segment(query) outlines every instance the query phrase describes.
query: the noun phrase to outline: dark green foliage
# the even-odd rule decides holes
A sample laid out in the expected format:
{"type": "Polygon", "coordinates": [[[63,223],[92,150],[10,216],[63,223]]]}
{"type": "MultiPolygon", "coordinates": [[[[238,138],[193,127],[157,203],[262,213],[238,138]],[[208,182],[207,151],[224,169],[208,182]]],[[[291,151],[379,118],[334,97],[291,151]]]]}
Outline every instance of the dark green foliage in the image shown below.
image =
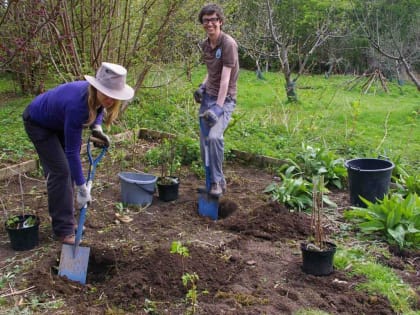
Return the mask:
{"type": "Polygon", "coordinates": [[[292,209],[296,209],[299,211],[308,210],[312,205],[312,201],[311,190],[312,188],[310,183],[301,177],[294,177],[291,172],[287,172],[284,174],[280,174],[282,180],[281,183],[272,183],[265,188],[264,193],[269,193],[272,200],[278,202],[287,206],[292,209]]]}
{"type": "Polygon", "coordinates": [[[160,167],[162,177],[167,176],[175,176],[179,170],[181,165],[190,165],[201,160],[199,144],[198,140],[193,139],[183,136],[181,136],[174,139],[164,139],[159,146],[147,151],[143,158],[144,161],[151,166],[160,167]]]}
{"type": "Polygon", "coordinates": [[[302,152],[296,155],[296,161],[305,177],[309,178],[320,175],[324,176],[325,185],[331,185],[341,189],[343,188],[343,184],[347,176],[347,171],[344,165],[344,159],[339,157],[334,153],[324,148],[314,148],[310,146],[302,144],[302,152]]]}
{"type": "Polygon", "coordinates": [[[393,160],[395,166],[392,173],[392,181],[396,184],[392,188],[392,190],[399,194],[403,197],[405,197],[410,194],[413,193],[420,195],[420,178],[419,174],[410,174],[406,169],[406,165],[403,164],[400,157],[398,157],[393,160]]]}
{"type": "Polygon", "coordinates": [[[420,199],[417,194],[409,194],[406,198],[402,198],[398,193],[390,196],[385,196],[383,200],[373,203],[361,197],[360,198],[367,206],[367,208],[355,208],[345,211],[344,215],[346,219],[356,222],[361,231],[366,234],[373,234],[382,236],[385,240],[391,244],[396,244],[401,248],[420,248],[420,199]]]}
{"type": "Polygon", "coordinates": [[[25,218],[23,218],[19,216],[13,216],[9,218],[8,218],[6,222],[6,227],[10,229],[18,229],[30,227],[34,226],[37,222],[37,217],[35,216],[28,216],[25,218]]]}
{"type": "Polygon", "coordinates": [[[176,139],[163,139],[160,145],[150,150],[145,154],[144,158],[150,165],[159,167],[161,172],[160,177],[162,178],[172,176],[176,176],[176,174],[179,170],[181,165],[181,159],[176,150],[176,139]]]}
{"type": "MultiPolygon", "coordinates": [[[[272,200],[282,203],[293,209],[306,210],[313,206],[312,193],[313,188],[312,181],[314,177],[323,176],[322,184],[326,186],[329,184],[338,188],[342,188],[347,175],[347,171],[344,166],[344,161],[336,156],[334,153],[325,149],[320,149],[302,144],[302,151],[296,155],[296,161],[288,159],[288,163],[284,164],[279,170],[279,174],[281,178],[281,183],[272,183],[263,191],[271,194],[272,200]]],[[[337,206],[324,194],[321,201],[332,207],[337,206]]],[[[328,193],[328,189],[323,187],[323,192],[328,193]]]]}
{"type": "Polygon", "coordinates": [[[176,147],[176,152],[178,156],[180,156],[182,166],[183,165],[190,165],[194,162],[199,161],[201,161],[200,152],[200,148],[198,139],[194,139],[184,136],[180,136],[177,138],[176,147]]]}

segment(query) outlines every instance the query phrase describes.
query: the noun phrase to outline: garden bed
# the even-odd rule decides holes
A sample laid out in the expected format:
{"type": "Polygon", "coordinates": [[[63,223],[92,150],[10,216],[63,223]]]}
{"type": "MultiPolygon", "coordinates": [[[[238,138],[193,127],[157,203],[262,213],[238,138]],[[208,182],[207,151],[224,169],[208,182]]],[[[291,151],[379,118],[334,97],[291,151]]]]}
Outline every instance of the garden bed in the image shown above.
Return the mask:
{"type": "MultiPolygon", "coordinates": [[[[216,221],[198,216],[196,188],[205,182],[185,168],[181,173],[179,198],[171,202],[160,201],[155,194],[149,207],[128,207],[129,212],[124,213],[134,220],[128,223],[120,222],[116,216],[120,200],[120,185],[118,175],[120,171],[146,171],[139,158],[156,143],[141,140],[130,143],[118,143],[103,159],[96,172],[93,192],[94,202],[89,208],[83,245],[91,248],[87,281],[85,286],[57,276],[58,261],[62,246],[52,239],[48,214],[44,179],[29,175],[6,178],[1,183],[1,196],[9,215],[19,213],[22,202],[41,218],[40,244],[36,249],[26,252],[12,252],[5,232],[0,233],[0,269],[10,269],[12,265],[25,265],[24,272],[18,273],[15,290],[29,290],[14,294],[8,287],[2,291],[12,305],[20,301],[29,301],[35,295],[40,302],[63,301],[62,313],[104,314],[107,310],[110,314],[145,314],[155,309],[157,314],[185,314],[191,305],[185,301],[188,290],[183,286],[181,278],[184,273],[198,274],[197,288],[198,296],[197,314],[291,314],[302,309],[319,309],[332,314],[394,314],[389,302],[384,296],[368,294],[355,288],[366,279],[342,271],[336,271],[329,276],[319,277],[304,274],[301,269],[300,242],[307,239],[310,234],[310,217],[304,213],[290,212],[282,206],[271,202],[262,192],[273,179],[274,174],[252,166],[227,162],[225,168],[229,191],[221,200],[221,214],[225,217],[216,221]],[[179,241],[188,248],[190,255],[184,258],[169,252],[173,241],[179,241]],[[20,192],[20,180],[24,194],[20,192]]],[[[383,260],[403,276],[405,280],[418,287],[419,260],[394,256],[383,260]],[[411,261],[411,269],[406,268],[411,261]]],[[[338,204],[338,210],[329,212],[327,226],[331,236],[340,233],[341,210],[349,206],[348,192],[335,190],[329,197],[338,204]]],[[[148,173],[159,175],[159,170],[147,170],[148,173]]]]}

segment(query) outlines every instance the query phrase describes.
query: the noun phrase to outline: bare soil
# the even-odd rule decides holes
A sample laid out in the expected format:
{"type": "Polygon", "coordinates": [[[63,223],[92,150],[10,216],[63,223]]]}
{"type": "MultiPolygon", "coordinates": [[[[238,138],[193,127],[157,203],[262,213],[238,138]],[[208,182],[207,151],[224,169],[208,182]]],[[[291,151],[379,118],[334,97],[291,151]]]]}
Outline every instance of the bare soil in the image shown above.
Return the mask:
{"type": "MultiPolygon", "coordinates": [[[[289,211],[283,206],[272,202],[261,192],[274,178],[269,171],[230,161],[224,165],[229,190],[220,202],[219,219],[215,221],[199,215],[196,188],[204,182],[185,168],[180,176],[181,181],[179,199],[169,202],[162,202],[155,193],[150,207],[129,206],[126,214],[133,220],[126,224],[116,218],[117,204],[121,201],[119,171],[145,171],[139,157],[155,143],[140,140],[135,144],[117,144],[105,157],[96,171],[93,193],[94,200],[88,211],[85,232],[82,245],[91,248],[86,286],[56,275],[62,246],[52,239],[44,181],[40,174],[28,174],[21,177],[24,204],[41,218],[39,246],[30,251],[16,252],[12,250],[5,228],[0,235],[0,273],[14,264],[25,265],[24,272],[19,274],[14,290],[33,289],[8,297],[11,304],[29,300],[35,294],[41,301],[64,300],[66,305],[60,309],[50,310],[50,314],[146,314],[154,308],[156,314],[185,314],[193,309],[186,299],[188,289],[182,283],[182,275],[196,273],[199,278],[197,282],[198,302],[195,309],[195,314],[292,314],[301,309],[319,309],[332,314],[394,314],[386,297],[369,294],[355,287],[366,279],[350,275],[348,272],[335,270],[331,275],[319,277],[306,274],[301,269],[302,263],[300,243],[310,237],[310,218],[307,214],[289,211]],[[172,241],[180,241],[188,248],[190,255],[184,258],[169,251],[172,241]]],[[[420,262],[413,254],[394,251],[391,259],[381,258],[382,262],[393,268],[415,288],[419,287],[420,262]]],[[[19,213],[23,203],[18,175],[1,183],[0,189],[3,203],[9,215],[19,213]]],[[[329,236],[340,235],[341,209],[349,205],[348,192],[334,190],[329,197],[339,205],[338,210],[328,213],[326,225],[329,236]]],[[[158,175],[158,169],[146,172],[158,175]]],[[[330,239],[340,246],[340,240],[330,239]]],[[[11,291],[4,288],[3,294],[11,291]]]]}

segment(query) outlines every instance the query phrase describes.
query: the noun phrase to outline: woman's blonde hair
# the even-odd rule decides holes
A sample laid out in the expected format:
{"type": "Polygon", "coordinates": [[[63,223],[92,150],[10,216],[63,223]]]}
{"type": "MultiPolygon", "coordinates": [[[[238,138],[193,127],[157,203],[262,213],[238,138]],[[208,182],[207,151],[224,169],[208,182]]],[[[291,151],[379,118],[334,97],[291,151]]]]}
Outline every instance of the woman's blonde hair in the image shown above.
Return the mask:
{"type": "MultiPolygon", "coordinates": [[[[89,116],[88,120],[85,124],[85,126],[90,126],[95,120],[97,116],[97,109],[102,105],[98,103],[97,94],[97,89],[91,85],[89,85],[88,94],[88,102],[89,116]]],[[[122,101],[116,100],[112,106],[106,109],[104,107],[104,117],[103,121],[108,128],[111,125],[113,121],[117,119],[118,117],[122,101]]]]}

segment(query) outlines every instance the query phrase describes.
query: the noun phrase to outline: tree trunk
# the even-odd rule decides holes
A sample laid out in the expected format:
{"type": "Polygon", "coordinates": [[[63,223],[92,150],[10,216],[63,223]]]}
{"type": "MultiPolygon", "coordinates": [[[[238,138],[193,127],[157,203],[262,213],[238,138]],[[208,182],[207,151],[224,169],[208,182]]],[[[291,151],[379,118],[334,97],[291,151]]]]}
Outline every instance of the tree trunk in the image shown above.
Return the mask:
{"type": "Polygon", "coordinates": [[[295,80],[291,80],[291,73],[290,66],[288,58],[288,53],[287,48],[280,47],[280,51],[281,59],[283,66],[283,71],[285,79],[285,87],[286,93],[288,100],[293,102],[298,100],[297,99],[296,86],[295,80]]]}
{"type": "Polygon", "coordinates": [[[416,77],[407,61],[406,62],[405,58],[401,58],[401,60],[407,72],[407,73],[413,82],[416,86],[418,91],[420,91],[420,82],[416,77]]]}

